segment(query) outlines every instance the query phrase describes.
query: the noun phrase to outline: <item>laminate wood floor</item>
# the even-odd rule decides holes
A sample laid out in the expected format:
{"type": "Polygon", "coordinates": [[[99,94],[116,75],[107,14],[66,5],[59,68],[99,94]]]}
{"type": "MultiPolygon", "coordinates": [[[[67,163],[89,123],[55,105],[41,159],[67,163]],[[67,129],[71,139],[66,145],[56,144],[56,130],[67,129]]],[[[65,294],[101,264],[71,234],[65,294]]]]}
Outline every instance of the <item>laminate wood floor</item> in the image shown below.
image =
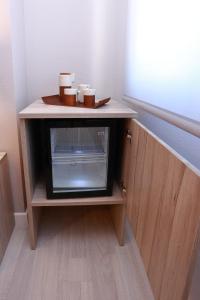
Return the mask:
{"type": "Polygon", "coordinates": [[[37,247],[36,251],[30,250],[28,238],[26,230],[20,229],[15,229],[0,268],[0,300],[94,300],[153,300],[152,294],[135,241],[130,234],[126,234],[125,247],[120,247],[116,238],[109,213],[108,208],[104,207],[67,207],[65,208],[45,208],[42,218],[37,247]]]}

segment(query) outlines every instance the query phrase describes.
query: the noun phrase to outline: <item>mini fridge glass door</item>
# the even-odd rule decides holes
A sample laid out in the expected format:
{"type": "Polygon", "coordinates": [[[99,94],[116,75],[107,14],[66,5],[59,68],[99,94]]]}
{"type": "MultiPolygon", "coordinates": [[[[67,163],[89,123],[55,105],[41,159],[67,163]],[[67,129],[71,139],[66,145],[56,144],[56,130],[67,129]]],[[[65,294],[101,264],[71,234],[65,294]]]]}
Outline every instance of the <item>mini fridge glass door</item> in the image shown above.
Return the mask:
{"type": "Polygon", "coordinates": [[[84,127],[80,128],[51,128],[50,132],[51,140],[52,173],[53,191],[55,193],[66,192],[100,190],[105,189],[107,185],[108,152],[109,144],[108,146],[109,128],[107,127],[84,127]]]}
{"type": "Polygon", "coordinates": [[[46,121],[46,127],[45,136],[47,151],[46,185],[47,187],[47,198],[58,198],[79,197],[112,195],[112,168],[114,148],[114,121],[101,119],[101,120],[86,119],[85,120],[52,120],[46,121]]]}

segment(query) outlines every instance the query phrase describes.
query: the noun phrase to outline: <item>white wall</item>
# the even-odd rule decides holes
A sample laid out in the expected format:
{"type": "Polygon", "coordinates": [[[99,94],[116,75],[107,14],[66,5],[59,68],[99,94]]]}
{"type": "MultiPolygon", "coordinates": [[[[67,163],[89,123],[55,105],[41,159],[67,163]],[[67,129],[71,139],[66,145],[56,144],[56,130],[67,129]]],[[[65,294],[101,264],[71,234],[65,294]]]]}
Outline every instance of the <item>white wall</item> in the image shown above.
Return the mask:
{"type": "Polygon", "coordinates": [[[10,0],[11,25],[11,31],[12,51],[13,73],[15,87],[14,92],[15,90],[15,99],[17,111],[18,112],[24,108],[28,104],[27,93],[27,84],[26,63],[25,40],[24,17],[24,0],[10,0]]]}
{"type": "Polygon", "coordinates": [[[57,79],[59,72],[68,71],[72,71],[76,73],[76,82],[90,83],[97,88],[97,92],[99,96],[112,96],[117,98],[121,92],[121,81],[122,72],[118,72],[122,69],[123,51],[123,42],[125,26],[126,6],[126,0],[42,0],[24,0],[25,12],[25,20],[27,63],[27,74],[29,101],[31,102],[43,95],[53,94],[58,92],[57,79]]]}
{"type": "Polygon", "coordinates": [[[6,151],[8,155],[12,188],[13,197],[14,203],[14,207],[15,211],[23,211],[24,207],[22,185],[19,151],[18,135],[17,124],[16,107],[15,90],[15,83],[13,71],[12,48],[10,14],[10,2],[6,0],[0,0],[0,9],[1,13],[0,24],[0,69],[0,151],[6,151]]]}

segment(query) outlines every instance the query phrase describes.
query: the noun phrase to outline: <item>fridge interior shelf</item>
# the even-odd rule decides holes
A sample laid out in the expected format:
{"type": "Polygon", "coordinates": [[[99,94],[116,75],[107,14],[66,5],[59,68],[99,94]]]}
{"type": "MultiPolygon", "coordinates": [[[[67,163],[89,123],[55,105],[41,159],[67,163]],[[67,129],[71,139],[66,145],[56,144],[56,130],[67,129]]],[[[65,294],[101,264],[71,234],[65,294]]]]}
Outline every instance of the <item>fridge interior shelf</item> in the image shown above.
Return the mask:
{"type": "Polygon", "coordinates": [[[99,154],[101,155],[96,154],[92,155],[86,155],[85,153],[83,154],[76,155],[70,154],[63,154],[59,155],[57,154],[52,157],[52,165],[57,164],[74,164],[91,163],[106,162],[107,160],[107,156],[104,154],[99,154]]]}
{"type": "Polygon", "coordinates": [[[107,176],[104,175],[107,173],[107,159],[94,157],[93,159],[90,157],[82,157],[77,158],[66,158],[58,160],[54,160],[52,166],[53,185],[53,189],[54,193],[64,192],[79,191],[86,190],[84,191],[100,190],[104,190],[107,184],[107,176]]]}
{"type": "Polygon", "coordinates": [[[55,155],[57,154],[64,153],[74,155],[81,155],[95,154],[102,154],[104,153],[104,149],[100,146],[97,145],[93,146],[76,146],[63,145],[59,146],[56,146],[54,150],[55,155]]]}

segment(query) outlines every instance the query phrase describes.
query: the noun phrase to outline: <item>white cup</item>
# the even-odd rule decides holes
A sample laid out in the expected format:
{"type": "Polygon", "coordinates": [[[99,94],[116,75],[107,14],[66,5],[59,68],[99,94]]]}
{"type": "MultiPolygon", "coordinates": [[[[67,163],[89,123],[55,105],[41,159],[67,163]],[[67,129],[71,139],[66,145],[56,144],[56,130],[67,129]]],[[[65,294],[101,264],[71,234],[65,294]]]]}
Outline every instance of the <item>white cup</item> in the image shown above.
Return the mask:
{"type": "Polygon", "coordinates": [[[84,101],[83,96],[83,90],[88,88],[91,86],[88,84],[79,84],[78,87],[78,100],[83,103],[83,99],[84,101]]]}
{"type": "Polygon", "coordinates": [[[90,85],[88,84],[79,84],[78,87],[79,90],[86,89],[86,88],[90,88],[90,85]]]}
{"type": "Polygon", "coordinates": [[[64,87],[68,86],[71,87],[73,82],[75,81],[75,73],[61,73],[59,76],[59,86],[64,87]]]}
{"type": "Polygon", "coordinates": [[[71,73],[71,77],[73,84],[75,81],[75,73],[71,73]]]}
{"type": "Polygon", "coordinates": [[[73,88],[65,88],[64,91],[64,95],[77,95],[77,89],[73,88]]]}
{"type": "Polygon", "coordinates": [[[87,88],[83,90],[83,95],[91,96],[95,96],[96,92],[96,89],[93,89],[87,88]]]}

